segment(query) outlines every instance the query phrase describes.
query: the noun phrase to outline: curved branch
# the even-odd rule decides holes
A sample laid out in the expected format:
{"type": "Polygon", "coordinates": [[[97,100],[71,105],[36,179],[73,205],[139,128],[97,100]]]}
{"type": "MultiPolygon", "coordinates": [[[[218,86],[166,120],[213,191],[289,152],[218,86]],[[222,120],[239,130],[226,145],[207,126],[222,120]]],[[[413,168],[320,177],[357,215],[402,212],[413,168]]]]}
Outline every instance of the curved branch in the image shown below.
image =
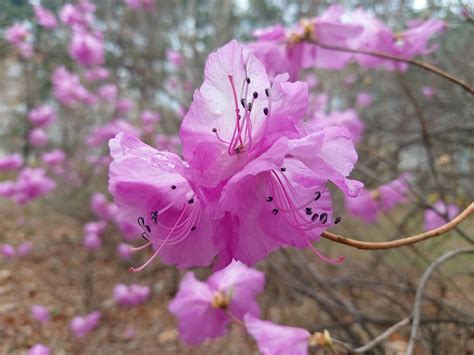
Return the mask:
{"type": "Polygon", "coordinates": [[[474,212],[474,203],[471,203],[462,213],[447,223],[437,228],[423,233],[408,237],[403,237],[396,240],[384,242],[366,242],[352,239],[329,232],[326,231],[322,232],[321,236],[332,241],[359,249],[368,250],[376,250],[396,248],[413,244],[435,237],[442,235],[452,229],[463,221],[474,212]]]}
{"type": "Polygon", "coordinates": [[[328,50],[332,50],[352,53],[368,55],[381,58],[387,59],[412,65],[433,73],[448,80],[457,85],[461,87],[466,91],[472,95],[474,95],[474,87],[473,87],[464,81],[452,75],[433,65],[419,61],[405,58],[381,52],[376,51],[372,51],[360,49],[355,49],[332,45],[322,43],[314,39],[305,37],[303,40],[310,43],[314,44],[320,47],[328,50]]]}
{"type": "Polygon", "coordinates": [[[412,355],[414,350],[415,340],[420,321],[421,315],[421,303],[423,294],[423,290],[430,276],[435,269],[440,265],[449,259],[463,253],[474,253],[474,248],[470,247],[467,247],[448,252],[443,255],[434,261],[428,268],[423,275],[419,284],[416,291],[415,300],[413,308],[413,320],[410,334],[410,338],[406,354],[408,355],[412,355]]]}

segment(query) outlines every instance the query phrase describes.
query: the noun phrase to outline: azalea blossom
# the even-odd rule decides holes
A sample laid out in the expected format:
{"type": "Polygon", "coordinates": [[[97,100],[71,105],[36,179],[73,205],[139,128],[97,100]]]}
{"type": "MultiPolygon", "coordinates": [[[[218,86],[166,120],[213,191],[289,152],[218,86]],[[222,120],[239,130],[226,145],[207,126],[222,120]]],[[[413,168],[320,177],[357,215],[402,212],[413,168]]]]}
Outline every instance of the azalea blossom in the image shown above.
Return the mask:
{"type": "Polygon", "coordinates": [[[348,213],[363,220],[367,223],[374,223],[376,220],[380,212],[385,212],[390,210],[399,204],[402,204],[408,202],[407,194],[409,190],[409,186],[407,182],[410,178],[410,174],[405,173],[396,179],[373,190],[361,189],[359,195],[355,197],[346,196],[345,201],[345,205],[348,213]]]}
{"type": "Polygon", "coordinates": [[[16,170],[23,166],[23,157],[18,153],[13,153],[13,154],[5,156],[0,158],[0,172],[4,171],[16,170]]]}
{"type": "Polygon", "coordinates": [[[57,21],[53,13],[42,6],[40,5],[35,5],[37,6],[33,6],[37,23],[47,29],[53,29],[57,27],[57,21]]]}
{"type": "Polygon", "coordinates": [[[126,261],[130,260],[134,252],[130,246],[131,245],[129,245],[125,243],[119,243],[117,246],[117,253],[120,258],[125,261],[126,261]]]}
{"type": "Polygon", "coordinates": [[[229,314],[238,319],[242,320],[245,314],[250,314],[258,317],[260,312],[259,307],[255,299],[256,295],[263,291],[264,283],[264,274],[256,270],[249,268],[240,262],[234,262],[224,269],[215,273],[205,282],[197,280],[192,272],[186,273],[180,284],[179,291],[169,306],[169,310],[178,318],[178,329],[182,340],[190,345],[198,344],[209,338],[215,338],[225,335],[228,325],[231,321],[229,314]]]}
{"type": "Polygon", "coordinates": [[[42,197],[55,189],[56,183],[46,176],[46,170],[39,168],[33,168],[27,167],[20,171],[16,181],[12,182],[10,185],[9,197],[13,199],[17,204],[23,205],[34,199],[42,197]]]}
{"type": "Polygon", "coordinates": [[[60,165],[64,163],[66,159],[66,155],[63,150],[57,149],[56,149],[51,151],[43,153],[41,158],[44,164],[51,167],[60,165]]]}
{"type": "Polygon", "coordinates": [[[40,128],[35,128],[30,131],[28,138],[29,143],[34,147],[39,148],[45,147],[46,146],[48,142],[48,138],[44,130],[40,128]]]}
{"type": "Polygon", "coordinates": [[[36,344],[31,348],[28,350],[27,355],[50,355],[51,353],[48,347],[43,344],[37,343],[39,344],[36,344]]]}
{"type": "Polygon", "coordinates": [[[83,338],[89,333],[96,328],[99,322],[101,317],[101,313],[99,311],[95,311],[85,316],[77,316],[72,319],[69,324],[69,327],[71,331],[76,338],[83,338]]]}
{"type": "Polygon", "coordinates": [[[15,257],[16,255],[16,251],[15,249],[12,245],[8,244],[3,244],[1,248],[1,252],[3,256],[7,259],[11,259],[15,257]]]}
{"type": "Polygon", "coordinates": [[[64,5],[61,9],[59,13],[59,17],[61,21],[70,27],[75,30],[85,30],[89,28],[94,18],[95,6],[93,3],[88,0],[79,0],[74,5],[69,3],[64,5]]]}
{"type": "Polygon", "coordinates": [[[101,33],[92,33],[80,31],[75,31],[69,47],[69,55],[79,64],[85,67],[98,66],[102,65],[104,62],[104,42],[101,33]]]}
{"type": "Polygon", "coordinates": [[[34,108],[29,114],[29,119],[32,124],[37,127],[47,127],[57,119],[56,114],[54,110],[51,106],[47,105],[41,105],[34,108]]]}
{"type": "Polygon", "coordinates": [[[174,65],[179,68],[184,64],[184,59],[181,53],[177,51],[171,49],[167,49],[166,54],[168,61],[174,65]]]}
{"type": "Polygon", "coordinates": [[[70,72],[63,67],[60,67],[55,69],[52,76],[53,88],[54,94],[60,103],[67,106],[71,106],[77,103],[90,104],[95,103],[95,99],[89,91],[81,84],[79,76],[70,72]]]}
{"type": "Polygon", "coordinates": [[[327,127],[335,126],[340,127],[345,127],[350,133],[352,141],[356,144],[360,142],[365,128],[365,124],[363,122],[359,117],[356,111],[352,109],[350,109],[343,111],[339,111],[335,110],[327,114],[321,111],[317,111],[312,118],[308,123],[311,129],[319,129],[327,127]]]}
{"type": "Polygon", "coordinates": [[[39,305],[32,305],[31,309],[32,317],[44,324],[45,324],[50,321],[50,317],[48,309],[43,306],[39,305]]]}
{"type": "Polygon", "coordinates": [[[455,217],[459,214],[459,208],[454,204],[447,204],[442,201],[438,201],[433,205],[433,209],[426,209],[424,216],[424,230],[427,231],[437,228],[443,225],[455,217]]]}
{"type": "MultiPolygon", "coordinates": [[[[312,246],[311,241],[317,241],[321,233],[333,223],[331,198],[326,186],[329,180],[350,196],[356,196],[362,184],[347,178],[358,159],[349,131],[342,127],[327,127],[309,132],[302,122],[307,106],[308,96],[307,85],[301,82],[289,83],[283,74],[270,81],[262,64],[235,40],[210,55],[206,64],[205,79],[199,91],[195,92],[193,102],[182,124],[180,134],[186,163],[174,154],[156,150],[142,143],[135,137],[121,133],[110,142],[111,154],[114,159],[110,169],[109,191],[113,194],[121,216],[139,224],[147,243],[142,247],[153,246],[155,252],[149,261],[136,270],[140,270],[161,253],[161,259],[184,267],[192,265],[207,265],[218,255],[214,268],[223,268],[235,259],[251,265],[281,246],[309,247],[328,262],[338,262],[343,259],[332,260],[325,258],[312,246]]],[[[337,223],[341,220],[337,217],[333,220],[337,223]]]]}
{"type": "Polygon", "coordinates": [[[24,24],[20,23],[16,23],[6,29],[4,34],[5,40],[14,46],[20,53],[22,57],[27,59],[32,57],[33,53],[33,48],[31,42],[30,43],[31,37],[31,32],[28,27],[24,24]]]}
{"type": "Polygon", "coordinates": [[[259,350],[263,355],[304,355],[308,354],[309,343],[311,340],[311,334],[305,329],[287,326],[277,325],[269,321],[264,321],[257,318],[250,314],[244,316],[245,324],[247,330],[257,342],[259,350]]]}
{"type": "Polygon", "coordinates": [[[109,191],[113,195],[121,218],[131,221],[142,228],[142,235],[146,242],[142,248],[152,247],[155,251],[152,257],[141,267],[133,270],[137,271],[142,269],[159,255],[163,262],[175,264],[182,268],[194,265],[208,265],[217,253],[216,241],[219,237],[218,232],[221,222],[212,220],[204,202],[198,191],[193,188],[183,175],[186,165],[178,156],[168,152],[161,152],[143,143],[137,138],[126,133],[120,133],[110,141],[111,154],[114,160],[110,165],[109,180],[109,191]]]}
{"type": "Polygon", "coordinates": [[[373,100],[373,96],[368,93],[364,91],[357,94],[356,101],[356,105],[361,108],[365,108],[371,105],[373,100]]]}
{"type": "Polygon", "coordinates": [[[113,296],[116,303],[122,306],[129,307],[138,305],[148,300],[149,296],[150,298],[151,291],[150,287],[146,286],[136,285],[132,285],[128,286],[124,284],[116,284],[113,291],[113,296]]]}
{"type": "Polygon", "coordinates": [[[110,74],[108,70],[109,69],[107,69],[103,67],[94,67],[96,68],[87,69],[84,73],[84,78],[88,81],[92,82],[97,81],[104,80],[108,78],[110,74]]]}

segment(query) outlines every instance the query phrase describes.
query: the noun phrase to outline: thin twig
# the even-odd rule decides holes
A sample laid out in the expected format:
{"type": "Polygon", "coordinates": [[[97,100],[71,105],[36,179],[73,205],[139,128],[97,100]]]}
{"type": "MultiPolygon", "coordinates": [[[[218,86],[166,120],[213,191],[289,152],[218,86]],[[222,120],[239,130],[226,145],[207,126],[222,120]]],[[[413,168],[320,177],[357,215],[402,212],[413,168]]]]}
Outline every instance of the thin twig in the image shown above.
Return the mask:
{"type": "Polygon", "coordinates": [[[401,328],[409,324],[410,322],[410,318],[408,317],[403,319],[389,328],[365,345],[361,347],[356,348],[352,350],[355,353],[362,353],[367,351],[371,349],[387,338],[401,328]]]}
{"type": "Polygon", "coordinates": [[[474,88],[470,85],[462,80],[452,75],[433,65],[412,59],[408,59],[401,57],[385,53],[382,52],[348,48],[334,45],[325,44],[311,38],[304,38],[303,40],[310,43],[314,44],[320,47],[328,50],[332,50],[367,55],[387,59],[412,65],[433,73],[448,80],[457,85],[463,88],[464,90],[474,96],[474,88]]]}
{"type": "Polygon", "coordinates": [[[321,236],[332,241],[359,249],[368,250],[372,250],[391,249],[414,244],[428,239],[442,235],[452,229],[463,221],[474,212],[474,203],[471,203],[462,213],[447,223],[437,228],[423,233],[408,237],[403,237],[396,240],[384,242],[366,242],[352,239],[329,232],[326,231],[322,232],[321,236]]]}
{"type": "Polygon", "coordinates": [[[474,248],[470,247],[467,247],[448,252],[443,255],[434,261],[428,268],[423,275],[419,284],[416,291],[415,300],[413,308],[413,320],[410,334],[410,338],[406,354],[408,355],[412,355],[414,350],[415,340],[416,338],[421,316],[421,304],[423,293],[424,288],[430,276],[435,269],[440,265],[449,259],[454,257],[460,254],[467,253],[474,253],[474,248]]]}

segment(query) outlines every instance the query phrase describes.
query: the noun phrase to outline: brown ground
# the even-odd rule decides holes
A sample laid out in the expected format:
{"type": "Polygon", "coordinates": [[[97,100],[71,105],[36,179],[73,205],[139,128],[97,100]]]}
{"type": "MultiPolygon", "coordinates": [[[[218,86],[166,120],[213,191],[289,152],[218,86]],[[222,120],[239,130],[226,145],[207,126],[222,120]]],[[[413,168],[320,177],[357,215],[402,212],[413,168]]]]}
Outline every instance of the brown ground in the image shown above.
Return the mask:
{"type": "MultiPolygon", "coordinates": [[[[166,310],[182,273],[156,263],[142,273],[132,274],[127,271],[129,265],[119,261],[115,254],[115,242],[119,239],[110,232],[102,238],[105,242],[103,248],[92,256],[81,247],[82,226],[77,220],[40,210],[28,208],[29,216],[21,218],[19,210],[10,205],[2,204],[0,208],[0,244],[6,242],[16,245],[30,239],[35,245],[32,253],[24,258],[8,262],[0,261],[0,354],[20,354],[39,341],[49,346],[56,354],[257,354],[256,346],[251,338],[238,326],[234,326],[229,335],[196,348],[187,347],[179,341],[174,317],[166,310]],[[115,305],[112,299],[112,287],[118,282],[151,285],[154,291],[149,301],[140,306],[128,309],[115,305]],[[99,308],[103,315],[98,328],[82,340],[76,340],[69,331],[68,324],[72,316],[85,314],[99,308]],[[31,304],[44,304],[51,312],[52,320],[43,327],[29,315],[31,304]],[[127,339],[124,333],[129,326],[134,328],[136,335],[133,339],[127,339]]],[[[288,323],[289,318],[295,325],[310,326],[316,320],[322,323],[330,323],[321,315],[313,300],[294,296],[284,284],[270,277],[264,294],[260,299],[265,318],[288,323]]],[[[367,291],[364,287],[354,288],[355,296],[362,298],[367,291]]],[[[338,277],[350,276],[351,268],[338,270],[338,277]]],[[[401,338],[403,348],[406,337],[395,337],[390,345],[394,347],[401,338]]],[[[379,313],[376,301],[366,307],[379,313]]],[[[389,316],[392,312],[385,303],[380,305],[389,316]]],[[[271,261],[259,266],[268,271],[271,267],[271,261]]],[[[143,260],[141,255],[132,263],[140,264],[143,260]]],[[[361,256],[363,252],[354,251],[354,258],[361,256]]],[[[334,273],[334,269],[329,268],[326,276],[334,273]]],[[[338,251],[330,250],[330,254],[335,255],[338,251]]],[[[204,276],[205,272],[200,271],[200,276],[204,276]]]]}

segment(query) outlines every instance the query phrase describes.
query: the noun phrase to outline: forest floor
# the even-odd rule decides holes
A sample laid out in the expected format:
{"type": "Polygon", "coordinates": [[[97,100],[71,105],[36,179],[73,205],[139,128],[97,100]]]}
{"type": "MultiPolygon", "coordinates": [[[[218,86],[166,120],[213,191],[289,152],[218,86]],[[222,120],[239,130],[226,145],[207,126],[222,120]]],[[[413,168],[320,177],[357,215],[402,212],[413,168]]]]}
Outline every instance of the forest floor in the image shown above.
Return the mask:
{"type": "MultiPolygon", "coordinates": [[[[55,354],[258,354],[256,343],[237,325],[233,325],[228,335],[217,340],[209,341],[198,347],[189,347],[180,342],[175,320],[167,308],[175,292],[183,272],[156,263],[141,273],[133,274],[126,271],[131,264],[120,261],[115,253],[115,246],[119,238],[113,235],[103,236],[104,244],[100,251],[90,254],[81,246],[82,226],[77,220],[54,213],[46,213],[40,209],[29,211],[30,216],[21,215],[19,210],[0,204],[0,244],[7,243],[17,245],[28,240],[35,244],[30,255],[8,261],[0,258],[0,354],[24,354],[28,348],[37,343],[47,344],[55,354]],[[116,305],[111,295],[114,285],[121,282],[127,284],[138,284],[151,286],[153,291],[149,300],[140,306],[127,308],[116,305]],[[86,314],[99,309],[103,315],[98,327],[83,339],[75,339],[69,329],[69,322],[74,316],[86,314]],[[52,317],[49,323],[42,325],[31,316],[31,307],[35,303],[49,308],[52,317]]],[[[274,267],[279,258],[275,256],[258,265],[259,269],[271,271],[264,294],[259,297],[265,319],[309,327],[315,318],[330,326],[330,322],[319,316],[320,310],[311,299],[299,297],[289,291],[288,285],[280,284],[275,275],[282,276],[274,267]]],[[[389,301],[385,302],[368,295],[373,303],[355,304],[362,309],[374,310],[378,315],[396,315],[389,301]]],[[[360,278],[356,267],[343,271],[325,265],[320,269],[328,279],[360,278]]],[[[458,281],[468,295],[474,293],[474,285],[464,274],[458,281]]],[[[355,260],[352,265],[357,265],[364,260],[364,252],[354,251],[349,255],[355,260]]],[[[403,336],[395,334],[391,341],[406,344],[406,331],[403,336]]],[[[456,302],[455,291],[451,294],[445,290],[443,298],[456,302]]],[[[363,298],[365,290],[361,286],[352,296],[363,298]]],[[[333,255],[347,249],[337,248],[324,250],[333,255]]],[[[138,265],[144,260],[142,255],[133,259],[132,264],[138,265]]],[[[207,271],[197,271],[200,278],[207,276],[207,271]]],[[[383,267],[375,267],[373,272],[385,272],[383,267]]],[[[412,299],[407,295],[407,311],[412,299]]],[[[319,265],[323,262],[316,259],[315,264],[319,265]]],[[[350,295],[345,289],[341,294],[350,295]]],[[[421,276],[419,271],[413,277],[421,276]]],[[[387,254],[388,259],[395,257],[387,254]]]]}

